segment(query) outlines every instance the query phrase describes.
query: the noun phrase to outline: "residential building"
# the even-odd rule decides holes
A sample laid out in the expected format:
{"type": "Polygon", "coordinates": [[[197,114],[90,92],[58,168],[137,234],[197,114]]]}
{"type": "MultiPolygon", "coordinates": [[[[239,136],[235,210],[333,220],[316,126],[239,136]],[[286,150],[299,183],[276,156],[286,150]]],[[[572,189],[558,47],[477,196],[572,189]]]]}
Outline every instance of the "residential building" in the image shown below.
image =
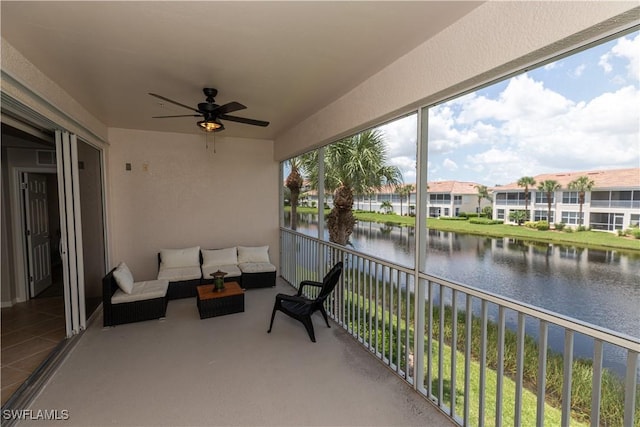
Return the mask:
{"type": "MultiPolygon", "coordinates": [[[[585,171],[576,171],[537,175],[533,177],[537,184],[529,189],[529,199],[528,208],[531,221],[547,220],[551,223],[563,223],[576,229],[580,224],[591,229],[614,232],[639,225],[640,219],[640,168],[585,171]],[[579,192],[568,187],[571,182],[583,176],[594,183],[591,190],[584,193],[584,203],[580,206],[579,192]],[[549,218],[547,194],[538,189],[538,184],[548,180],[556,181],[559,187],[551,196],[551,215],[549,218]]],[[[527,207],[524,189],[515,182],[493,188],[493,212],[494,218],[513,223],[510,219],[510,213],[515,210],[527,211],[527,207]]]]}
{"type": "Polygon", "coordinates": [[[429,217],[441,217],[439,216],[452,217],[459,216],[460,213],[481,213],[483,208],[487,206],[491,206],[491,201],[485,198],[479,198],[478,193],[478,187],[480,184],[472,182],[444,181],[430,181],[428,184],[428,190],[427,208],[429,217]]]}

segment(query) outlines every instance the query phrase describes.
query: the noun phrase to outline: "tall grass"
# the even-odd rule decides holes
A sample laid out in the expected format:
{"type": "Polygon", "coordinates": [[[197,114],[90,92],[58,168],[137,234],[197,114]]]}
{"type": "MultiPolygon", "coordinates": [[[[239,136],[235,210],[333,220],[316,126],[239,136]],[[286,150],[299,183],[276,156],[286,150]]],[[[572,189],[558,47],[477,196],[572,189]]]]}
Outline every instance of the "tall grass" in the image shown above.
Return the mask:
{"type": "MultiPolygon", "coordinates": [[[[367,342],[369,337],[369,328],[374,329],[371,345],[382,357],[406,370],[407,351],[411,352],[413,348],[413,299],[411,295],[409,312],[406,314],[406,293],[394,291],[394,298],[387,298],[385,311],[379,298],[377,302],[368,295],[345,292],[344,313],[353,312],[355,320],[346,319],[348,326],[367,342]],[[409,328],[409,349],[404,345],[407,323],[409,328]],[[401,338],[399,348],[395,334],[399,321],[401,338]],[[401,307],[401,318],[396,317],[398,303],[401,307]],[[376,328],[375,322],[376,312],[379,320],[376,328]],[[391,340],[389,334],[390,327],[394,335],[391,340]]],[[[593,370],[592,361],[583,359],[575,359],[572,365],[571,417],[577,423],[590,423],[593,370]]],[[[564,360],[562,355],[546,348],[547,356],[545,392],[545,425],[559,425],[564,373],[564,360]]],[[[622,426],[624,413],[624,384],[618,377],[607,369],[603,369],[602,376],[600,418],[600,426],[622,426]]],[[[524,359],[523,380],[527,391],[523,395],[522,415],[535,420],[538,379],[538,360],[540,349],[537,341],[529,336],[524,337],[524,359]]],[[[506,329],[504,337],[504,355],[503,368],[505,377],[504,410],[505,423],[512,424],[517,356],[517,333],[506,329]]],[[[496,403],[496,383],[498,363],[498,324],[487,320],[487,342],[486,365],[489,370],[485,391],[487,398],[486,414],[496,403]]],[[[472,316],[470,352],[472,360],[472,386],[479,387],[481,336],[482,321],[476,316],[472,316]]],[[[426,324],[423,344],[427,350],[428,340],[432,340],[432,369],[436,376],[432,381],[437,381],[438,346],[440,329],[440,308],[434,305],[431,319],[433,335],[429,338],[426,324]]],[[[457,311],[457,378],[464,378],[464,354],[466,335],[466,312],[457,311]]],[[[451,357],[452,331],[452,308],[445,305],[443,326],[444,358],[445,366],[449,366],[451,357]]],[[[459,415],[463,409],[463,379],[456,379],[456,411],[459,415]]],[[[446,384],[450,384],[449,368],[445,368],[444,379],[446,384]]],[[[636,410],[634,424],[640,427],[640,411],[636,410]]],[[[477,408],[473,407],[469,417],[477,421],[477,408]]],[[[479,390],[472,390],[472,401],[477,401],[479,390]]],[[[640,389],[636,395],[636,408],[640,408],[640,389]]],[[[491,425],[490,415],[486,415],[488,425],[491,425]]],[[[377,281],[375,286],[381,286],[377,281]]]]}

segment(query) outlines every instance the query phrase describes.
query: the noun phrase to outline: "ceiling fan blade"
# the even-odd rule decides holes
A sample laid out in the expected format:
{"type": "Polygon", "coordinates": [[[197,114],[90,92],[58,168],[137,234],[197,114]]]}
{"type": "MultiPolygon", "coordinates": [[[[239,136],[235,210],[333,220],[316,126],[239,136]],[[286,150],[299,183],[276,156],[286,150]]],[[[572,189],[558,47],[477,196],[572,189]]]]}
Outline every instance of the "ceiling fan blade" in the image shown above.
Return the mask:
{"type": "Polygon", "coordinates": [[[232,102],[228,103],[218,107],[213,113],[216,115],[223,115],[231,112],[238,111],[244,109],[248,108],[247,107],[237,102],[232,102]]]}
{"type": "Polygon", "coordinates": [[[152,118],[165,118],[184,117],[200,117],[203,115],[199,114],[191,114],[187,115],[176,115],[158,116],[152,116],[152,118]]]}
{"type": "Polygon", "coordinates": [[[171,103],[196,112],[200,112],[198,110],[190,106],[185,105],[162,96],[153,93],[149,93],[149,95],[153,96],[160,99],[171,103]]]}
{"type": "Polygon", "coordinates": [[[219,115],[218,117],[223,120],[226,120],[240,123],[258,126],[265,127],[269,125],[269,122],[241,117],[225,115],[219,115]]]}

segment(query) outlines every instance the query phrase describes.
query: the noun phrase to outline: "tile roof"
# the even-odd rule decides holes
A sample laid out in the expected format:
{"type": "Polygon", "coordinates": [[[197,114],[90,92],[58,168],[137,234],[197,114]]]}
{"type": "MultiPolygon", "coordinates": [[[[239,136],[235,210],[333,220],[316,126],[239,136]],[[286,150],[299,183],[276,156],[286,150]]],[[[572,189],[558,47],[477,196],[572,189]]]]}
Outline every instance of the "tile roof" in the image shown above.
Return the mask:
{"type": "MultiPolygon", "coordinates": [[[[594,189],[621,188],[640,188],[640,168],[631,168],[627,169],[603,170],[568,172],[563,172],[537,175],[533,177],[538,184],[546,180],[555,180],[560,184],[562,189],[567,189],[570,182],[581,176],[585,176],[594,181],[594,189]]],[[[505,185],[493,187],[493,191],[508,190],[523,190],[523,188],[518,186],[516,181],[505,185]]]]}
{"type": "Polygon", "coordinates": [[[428,193],[437,193],[466,194],[477,194],[478,192],[476,186],[482,185],[474,182],[465,182],[455,181],[449,180],[451,181],[432,181],[428,182],[428,193]]]}

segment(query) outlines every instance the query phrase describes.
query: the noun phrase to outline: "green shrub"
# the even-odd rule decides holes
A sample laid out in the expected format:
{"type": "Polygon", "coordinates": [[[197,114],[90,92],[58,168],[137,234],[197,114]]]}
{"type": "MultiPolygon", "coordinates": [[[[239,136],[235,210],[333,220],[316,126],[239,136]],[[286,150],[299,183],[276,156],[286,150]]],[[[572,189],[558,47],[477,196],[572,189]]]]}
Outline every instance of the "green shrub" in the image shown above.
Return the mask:
{"type": "Polygon", "coordinates": [[[439,217],[440,220],[444,220],[459,221],[465,221],[469,219],[466,217],[448,217],[443,216],[439,217]]]}
{"type": "Polygon", "coordinates": [[[470,218],[468,223],[475,224],[484,225],[488,225],[503,224],[503,221],[499,220],[494,220],[483,218],[470,218]]]}
{"type": "Polygon", "coordinates": [[[556,223],[554,224],[554,228],[559,231],[562,231],[565,227],[567,225],[561,222],[560,223],[556,223]]]}
{"type": "Polygon", "coordinates": [[[538,221],[535,226],[536,229],[540,231],[546,231],[550,229],[548,221],[538,221]]]}
{"type": "Polygon", "coordinates": [[[588,228],[583,225],[581,225],[576,228],[576,231],[580,232],[583,231],[588,231],[588,228]]]}
{"type": "Polygon", "coordinates": [[[570,227],[565,227],[563,231],[567,233],[573,233],[574,231],[574,229],[570,227]]]}
{"type": "Polygon", "coordinates": [[[631,232],[632,236],[636,239],[640,239],[640,229],[633,229],[631,232]]]}

